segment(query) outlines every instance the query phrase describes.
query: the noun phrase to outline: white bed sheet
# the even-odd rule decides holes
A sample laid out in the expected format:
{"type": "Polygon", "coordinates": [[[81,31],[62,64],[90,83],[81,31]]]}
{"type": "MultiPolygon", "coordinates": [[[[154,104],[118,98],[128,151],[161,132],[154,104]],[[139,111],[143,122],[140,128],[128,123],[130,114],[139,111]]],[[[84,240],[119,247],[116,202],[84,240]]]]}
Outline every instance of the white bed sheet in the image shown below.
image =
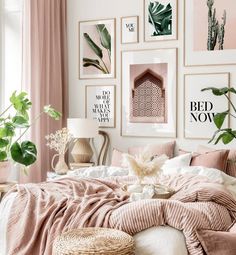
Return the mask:
{"type": "MultiPolygon", "coordinates": [[[[136,248],[135,255],[186,255],[188,254],[186,249],[185,240],[184,236],[183,236],[182,232],[170,227],[166,226],[165,227],[159,226],[161,227],[153,227],[143,231],[139,233],[134,236],[136,248]]],[[[15,198],[16,193],[12,193],[1,202],[0,207],[0,255],[7,255],[6,248],[6,229],[8,220],[8,216],[10,212],[11,206],[15,198]]]]}

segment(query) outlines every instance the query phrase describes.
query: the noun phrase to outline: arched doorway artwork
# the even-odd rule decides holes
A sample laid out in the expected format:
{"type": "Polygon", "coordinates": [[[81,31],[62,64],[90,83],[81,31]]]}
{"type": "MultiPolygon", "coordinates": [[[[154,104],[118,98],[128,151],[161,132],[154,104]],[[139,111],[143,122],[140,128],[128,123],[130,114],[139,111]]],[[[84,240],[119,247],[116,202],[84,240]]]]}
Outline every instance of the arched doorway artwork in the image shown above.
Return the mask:
{"type": "Polygon", "coordinates": [[[131,95],[131,101],[130,109],[131,107],[130,116],[130,122],[134,122],[157,123],[167,123],[167,116],[166,93],[163,78],[159,75],[150,69],[148,69],[135,78],[131,95]]]}

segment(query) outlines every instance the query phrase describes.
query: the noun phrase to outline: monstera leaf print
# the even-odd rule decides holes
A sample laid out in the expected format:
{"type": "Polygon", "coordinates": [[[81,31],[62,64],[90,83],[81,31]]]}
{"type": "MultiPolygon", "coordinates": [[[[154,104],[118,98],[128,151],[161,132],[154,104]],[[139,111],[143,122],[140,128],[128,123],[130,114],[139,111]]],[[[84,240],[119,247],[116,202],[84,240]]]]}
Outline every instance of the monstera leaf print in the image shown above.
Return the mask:
{"type": "Polygon", "coordinates": [[[86,67],[91,67],[91,66],[99,70],[103,73],[105,74],[109,74],[110,72],[104,60],[104,51],[108,51],[109,60],[111,63],[111,36],[105,25],[106,24],[98,24],[100,25],[96,25],[97,33],[98,31],[100,41],[100,45],[97,45],[90,36],[86,33],[84,33],[84,37],[87,43],[92,50],[95,54],[95,57],[98,57],[98,59],[92,59],[84,57],[83,60],[83,66],[86,67]]]}
{"type": "Polygon", "coordinates": [[[172,33],[172,7],[170,3],[165,6],[159,2],[155,1],[156,2],[150,2],[149,6],[148,7],[148,14],[149,12],[148,18],[149,23],[153,26],[154,30],[152,36],[169,35],[173,34],[172,33]]]}

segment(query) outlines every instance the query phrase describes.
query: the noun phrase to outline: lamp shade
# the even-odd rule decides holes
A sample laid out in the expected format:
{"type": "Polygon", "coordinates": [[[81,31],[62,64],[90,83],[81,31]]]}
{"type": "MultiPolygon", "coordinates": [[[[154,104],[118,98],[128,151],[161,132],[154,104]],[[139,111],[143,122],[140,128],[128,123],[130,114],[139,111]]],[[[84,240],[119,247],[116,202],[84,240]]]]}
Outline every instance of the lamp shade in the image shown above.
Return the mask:
{"type": "Polygon", "coordinates": [[[98,134],[98,122],[94,120],[90,119],[76,118],[70,118],[68,119],[67,120],[67,127],[70,132],[74,137],[75,138],[93,138],[97,136],[98,134]]]}

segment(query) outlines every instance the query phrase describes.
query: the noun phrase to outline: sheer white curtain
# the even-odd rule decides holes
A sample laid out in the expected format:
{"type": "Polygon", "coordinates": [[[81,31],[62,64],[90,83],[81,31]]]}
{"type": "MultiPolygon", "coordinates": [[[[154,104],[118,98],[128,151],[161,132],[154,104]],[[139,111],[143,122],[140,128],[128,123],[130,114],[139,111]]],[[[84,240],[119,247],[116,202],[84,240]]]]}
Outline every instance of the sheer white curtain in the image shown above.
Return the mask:
{"type": "Polygon", "coordinates": [[[1,70],[0,75],[0,92],[1,96],[0,101],[1,101],[0,105],[1,109],[8,105],[8,101],[9,97],[14,90],[21,90],[22,59],[22,8],[23,0],[0,0],[0,38],[0,55],[1,61],[0,66],[1,70]]]}

